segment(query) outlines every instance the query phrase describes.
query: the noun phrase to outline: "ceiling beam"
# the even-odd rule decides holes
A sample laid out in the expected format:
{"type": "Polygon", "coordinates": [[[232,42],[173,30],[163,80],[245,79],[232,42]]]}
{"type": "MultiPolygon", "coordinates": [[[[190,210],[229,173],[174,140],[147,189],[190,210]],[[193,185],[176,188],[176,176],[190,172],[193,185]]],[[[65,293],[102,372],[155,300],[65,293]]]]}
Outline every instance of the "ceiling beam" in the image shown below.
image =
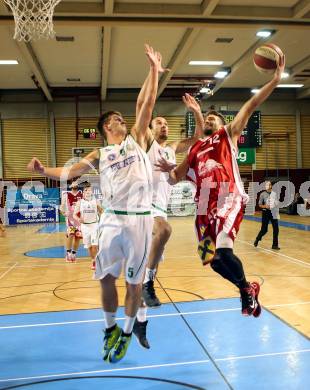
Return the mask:
{"type": "Polygon", "coordinates": [[[200,7],[201,9],[201,15],[204,16],[208,16],[212,15],[212,14],[219,2],[219,0],[203,0],[200,7]]]}
{"type": "Polygon", "coordinates": [[[110,60],[111,38],[112,32],[112,28],[108,26],[106,26],[103,30],[102,56],[101,78],[101,100],[105,102],[107,95],[107,91],[109,74],[110,60]]]}
{"type": "Polygon", "coordinates": [[[300,73],[301,72],[310,65],[310,55],[306,57],[292,67],[291,66],[290,73],[290,77],[294,77],[295,75],[300,73]]]}
{"type": "MultiPolygon", "coordinates": [[[[256,49],[264,43],[268,43],[270,41],[269,40],[258,38],[255,42],[255,43],[250,46],[239,58],[231,67],[231,70],[228,76],[223,79],[221,79],[217,82],[215,87],[213,90],[213,94],[223,87],[227,82],[241,66],[251,58],[256,49]]],[[[271,39],[274,40],[276,37],[278,33],[276,32],[277,33],[273,34],[271,39]]]]}
{"type": "Polygon", "coordinates": [[[257,18],[268,19],[276,18],[277,19],[281,18],[290,19],[292,16],[292,9],[287,7],[281,7],[249,6],[240,6],[220,5],[216,7],[215,13],[214,11],[211,17],[238,18],[246,18],[253,19],[257,18]]]}
{"type": "Polygon", "coordinates": [[[112,15],[114,11],[114,0],[103,0],[104,6],[104,11],[106,15],[112,15]]]}
{"type": "Polygon", "coordinates": [[[310,10],[310,1],[308,0],[300,0],[293,8],[293,17],[296,18],[303,18],[310,10]]]}
{"type": "Polygon", "coordinates": [[[201,30],[200,29],[196,29],[188,28],[184,34],[167,66],[171,71],[163,74],[159,82],[158,93],[159,97],[166,87],[169,81],[176,71],[178,67],[191,47],[201,30]]]}
{"type": "MultiPolygon", "coordinates": [[[[220,0],[203,0],[201,5],[189,4],[168,4],[163,1],[160,3],[120,3],[113,0],[106,0],[101,2],[84,2],[80,1],[68,2],[60,2],[55,9],[55,16],[80,16],[99,17],[111,15],[131,15],[136,18],[139,15],[152,17],[160,15],[162,18],[173,17],[184,17],[185,15],[190,18],[223,18],[246,19],[255,21],[256,19],[269,21],[278,20],[285,20],[300,19],[307,16],[307,14],[310,10],[310,5],[309,0],[300,0],[294,8],[287,7],[245,6],[219,5],[220,0]]],[[[0,9],[0,14],[4,16],[3,5],[0,9]]]]}
{"type": "Polygon", "coordinates": [[[54,15],[82,15],[80,14],[87,15],[103,15],[105,11],[105,7],[104,2],[102,3],[88,2],[87,3],[83,2],[75,1],[77,2],[65,2],[61,1],[56,7],[55,10],[54,15]]]}
{"type": "Polygon", "coordinates": [[[135,15],[160,15],[164,17],[167,16],[179,16],[186,15],[201,16],[201,10],[199,5],[182,4],[167,4],[163,2],[161,3],[147,3],[143,4],[139,3],[116,3],[114,11],[115,14],[122,14],[126,15],[130,14],[135,15]]]}
{"type": "Polygon", "coordinates": [[[49,90],[47,82],[45,76],[37,58],[30,43],[20,42],[16,41],[16,43],[25,60],[33,73],[43,92],[48,101],[53,101],[53,99],[49,90]]]}
{"type": "MultiPolygon", "coordinates": [[[[162,16],[147,16],[145,15],[140,17],[135,15],[117,16],[107,16],[103,14],[81,15],[83,14],[75,15],[72,14],[68,15],[59,13],[54,15],[54,23],[63,26],[107,26],[131,26],[135,23],[135,26],[159,26],[175,28],[175,27],[198,28],[234,28],[250,27],[259,28],[270,28],[270,24],[274,28],[279,28],[283,27],[296,29],[299,28],[309,28],[310,24],[310,20],[306,20],[287,18],[286,19],[276,16],[272,18],[268,17],[260,19],[256,16],[240,16],[238,15],[216,18],[214,13],[210,18],[185,16],[172,17],[162,16]]],[[[13,16],[11,15],[0,15],[0,25],[13,26],[14,22],[13,16]]]]}
{"type": "Polygon", "coordinates": [[[297,99],[304,99],[310,97],[310,86],[307,88],[305,88],[298,92],[297,93],[297,99]]]}

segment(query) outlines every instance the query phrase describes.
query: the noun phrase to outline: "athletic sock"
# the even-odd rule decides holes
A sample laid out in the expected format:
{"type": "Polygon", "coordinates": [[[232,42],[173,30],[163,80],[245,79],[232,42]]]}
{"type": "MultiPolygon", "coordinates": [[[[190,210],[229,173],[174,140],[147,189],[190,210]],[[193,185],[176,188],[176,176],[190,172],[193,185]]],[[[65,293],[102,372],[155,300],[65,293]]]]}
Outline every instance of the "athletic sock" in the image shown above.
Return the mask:
{"type": "Polygon", "coordinates": [[[154,281],[155,279],[156,273],[156,269],[154,269],[146,268],[144,281],[143,284],[144,284],[150,281],[154,281]]]}
{"type": "Polygon", "coordinates": [[[146,318],[147,311],[147,307],[140,307],[138,310],[137,314],[137,318],[138,322],[145,322],[147,317],[146,318]]]}
{"type": "Polygon", "coordinates": [[[123,329],[124,334],[129,335],[132,333],[133,328],[135,320],[136,317],[130,317],[126,315],[125,316],[125,321],[123,329]]]}
{"type": "Polygon", "coordinates": [[[117,312],[108,312],[104,311],[104,317],[106,325],[107,330],[108,329],[116,325],[116,319],[115,321],[116,313],[117,312]]]}

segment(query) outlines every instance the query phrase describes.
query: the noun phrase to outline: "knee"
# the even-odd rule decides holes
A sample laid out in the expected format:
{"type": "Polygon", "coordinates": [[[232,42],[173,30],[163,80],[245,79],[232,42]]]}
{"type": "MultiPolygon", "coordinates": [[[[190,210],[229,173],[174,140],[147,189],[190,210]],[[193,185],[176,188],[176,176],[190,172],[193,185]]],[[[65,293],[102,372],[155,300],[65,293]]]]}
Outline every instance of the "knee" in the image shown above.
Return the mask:
{"type": "Polygon", "coordinates": [[[233,250],[226,248],[222,248],[221,250],[217,249],[214,257],[210,265],[212,269],[216,272],[220,272],[218,271],[222,269],[222,267],[226,265],[229,254],[233,250]]]}
{"type": "Polygon", "coordinates": [[[115,286],[116,280],[116,279],[113,275],[109,274],[102,279],[100,279],[100,282],[102,289],[106,289],[115,286]]]}
{"type": "Polygon", "coordinates": [[[131,284],[127,283],[126,285],[127,289],[127,293],[131,296],[136,296],[141,295],[142,289],[142,285],[141,283],[137,284],[131,284]]]}

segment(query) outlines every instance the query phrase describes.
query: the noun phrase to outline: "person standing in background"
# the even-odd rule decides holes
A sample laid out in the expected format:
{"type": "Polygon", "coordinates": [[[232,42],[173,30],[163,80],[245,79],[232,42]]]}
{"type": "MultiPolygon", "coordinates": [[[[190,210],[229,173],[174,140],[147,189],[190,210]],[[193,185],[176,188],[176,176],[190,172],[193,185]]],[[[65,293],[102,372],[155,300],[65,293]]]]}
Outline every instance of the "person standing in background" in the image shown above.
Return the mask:
{"type": "Polygon", "coordinates": [[[263,236],[268,232],[268,227],[270,220],[273,228],[273,240],[272,249],[276,250],[280,250],[278,243],[279,229],[278,221],[279,217],[279,211],[278,204],[277,195],[272,189],[272,183],[269,181],[265,181],[265,190],[260,195],[259,202],[259,206],[262,211],[262,223],[260,231],[255,239],[254,246],[257,247],[259,241],[261,241],[263,236]]]}
{"type": "Polygon", "coordinates": [[[66,262],[76,262],[76,254],[79,247],[80,240],[82,236],[80,224],[75,220],[74,221],[73,215],[76,203],[83,197],[82,192],[78,188],[78,184],[75,180],[71,185],[71,191],[65,192],[62,195],[61,202],[60,211],[66,218],[66,224],[67,228],[66,235],[66,256],[65,258],[66,262]]]}

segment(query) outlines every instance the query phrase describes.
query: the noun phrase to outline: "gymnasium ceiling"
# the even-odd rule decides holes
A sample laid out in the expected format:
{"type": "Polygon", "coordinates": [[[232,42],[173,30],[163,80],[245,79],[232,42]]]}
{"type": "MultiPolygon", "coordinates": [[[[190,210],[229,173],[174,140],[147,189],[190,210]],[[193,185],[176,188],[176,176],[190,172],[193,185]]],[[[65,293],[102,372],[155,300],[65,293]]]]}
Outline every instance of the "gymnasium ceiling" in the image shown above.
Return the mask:
{"type": "Polygon", "coordinates": [[[300,82],[305,86],[296,92],[298,98],[310,98],[310,0],[161,0],[157,1],[145,0],[62,0],[56,8],[54,19],[54,25],[57,37],[73,37],[73,41],[41,40],[27,44],[17,42],[13,39],[14,25],[12,14],[2,0],[0,0],[0,59],[16,59],[20,64],[12,66],[0,66],[0,90],[33,89],[40,88],[48,101],[53,101],[58,91],[87,90],[97,91],[105,101],[115,90],[122,101],[122,92],[135,90],[140,87],[147,73],[147,63],[144,55],[143,46],[146,41],[162,53],[165,65],[172,70],[161,77],[159,84],[159,95],[170,98],[184,92],[184,90],[195,91],[202,85],[209,82],[215,85],[214,93],[222,88],[249,88],[260,87],[268,78],[256,71],[252,63],[252,53],[263,42],[273,42],[280,46],[286,55],[287,67],[291,75],[284,83],[300,82]],[[224,60],[223,66],[188,66],[189,60],[224,60]],[[223,80],[214,79],[214,75],[221,67],[230,68],[230,74],[223,80]],[[268,39],[257,38],[256,32],[261,29],[272,29],[275,33],[268,39]],[[219,43],[215,40],[229,38],[230,43],[219,43]]]}

